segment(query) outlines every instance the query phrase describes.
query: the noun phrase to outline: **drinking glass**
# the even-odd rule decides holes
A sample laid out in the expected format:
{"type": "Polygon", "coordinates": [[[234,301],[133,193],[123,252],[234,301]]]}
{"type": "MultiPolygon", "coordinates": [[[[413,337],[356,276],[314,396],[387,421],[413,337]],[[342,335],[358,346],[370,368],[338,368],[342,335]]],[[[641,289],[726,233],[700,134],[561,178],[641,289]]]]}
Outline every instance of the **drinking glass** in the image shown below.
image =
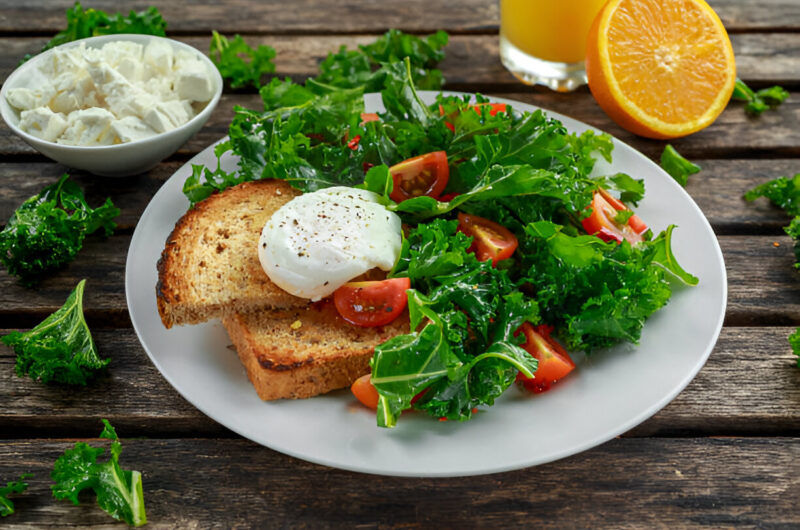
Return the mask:
{"type": "Polygon", "coordinates": [[[570,91],[587,82],[584,64],[587,36],[592,22],[606,0],[500,0],[500,53],[503,64],[512,74],[527,84],[541,84],[558,91],[570,91]]]}

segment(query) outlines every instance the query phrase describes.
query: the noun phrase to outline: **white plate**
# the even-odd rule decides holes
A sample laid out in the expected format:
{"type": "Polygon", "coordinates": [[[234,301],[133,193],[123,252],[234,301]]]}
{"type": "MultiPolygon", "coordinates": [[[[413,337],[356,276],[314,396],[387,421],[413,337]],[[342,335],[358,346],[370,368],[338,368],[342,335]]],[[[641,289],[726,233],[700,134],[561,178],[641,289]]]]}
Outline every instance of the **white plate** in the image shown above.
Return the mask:
{"type": "MultiPolygon", "coordinates": [[[[126,293],[131,320],[142,344],[156,367],[181,395],[214,420],[245,437],[280,452],[312,462],[353,471],[400,476],[465,476],[517,469],[553,461],[596,446],[636,426],[665,406],[688,384],[704,364],[721,330],[726,303],[726,273],[719,245],[707,220],[685,190],[648,158],[615,139],[614,163],[603,171],[623,171],[646,181],[646,197],[636,210],[656,232],[674,222],[674,251],[683,267],[701,279],[695,288],[676,288],[670,303],[647,322],[639,346],[621,346],[585,359],[578,354],[576,372],[543,395],[531,395],[513,386],[494,406],[478,413],[470,422],[440,422],[417,412],[403,415],[394,429],[376,428],[374,414],[360,406],[346,389],[307,400],[261,402],[250,384],[221,324],[217,321],[165,330],[157,314],[155,294],[156,264],[168,235],[189,204],[180,190],[194,163],[216,166],[212,145],[177,171],[155,195],[137,225],[129,251],[126,270],[126,293]]],[[[550,112],[575,133],[588,129],[587,124],[550,112]]],[[[381,110],[380,97],[373,94],[366,97],[367,111],[381,110]]],[[[531,105],[501,99],[519,110],[536,110],[531,105]]],[[[435,93],[422,91],[423,99],[432,103],[435,93]]],[[[233,159],[224,161],[227,168],[233,168],[233,159]]]]}

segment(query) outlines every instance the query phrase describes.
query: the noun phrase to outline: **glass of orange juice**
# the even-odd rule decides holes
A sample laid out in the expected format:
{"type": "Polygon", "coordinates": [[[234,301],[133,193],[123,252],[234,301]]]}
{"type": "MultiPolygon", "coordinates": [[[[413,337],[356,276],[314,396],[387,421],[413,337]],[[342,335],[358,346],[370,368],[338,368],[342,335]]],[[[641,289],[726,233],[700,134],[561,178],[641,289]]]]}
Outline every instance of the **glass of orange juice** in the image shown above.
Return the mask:
{"type": "Polygon", "coordinates": [[[500,55],[504,66],[519,79],[528,84],[541,84],[559,91],[570,91],[586,82],[584,63],[587,36],[592,22],[606,0],[500,0],[500,55]]]}

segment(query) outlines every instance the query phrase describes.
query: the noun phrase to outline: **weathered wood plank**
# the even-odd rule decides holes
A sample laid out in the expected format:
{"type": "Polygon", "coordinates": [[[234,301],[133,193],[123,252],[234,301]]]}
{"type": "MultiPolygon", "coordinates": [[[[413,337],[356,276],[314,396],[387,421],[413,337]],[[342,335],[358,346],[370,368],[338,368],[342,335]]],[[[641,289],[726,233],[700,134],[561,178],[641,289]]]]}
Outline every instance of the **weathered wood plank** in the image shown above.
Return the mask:
{"type": "MultiPolygon", "coordinates": [[[[800,33],[776,34],[758,34],[731,35],[736,56],[739,77],[757,85],[778,84],[796,88],[800,85],[800,33]]],[[[446,49],[447,56],[440,66],[444,73],[449,88],[457,90],[485,90],[490,87],[496,90],[519,90],[520,83],[505,70],[498,58],[498,40],[496,35],[453,35],[446,49]]],[[[289,76],[299,81],[317,75],[319,62],[342,45],[350,47],[373,42],[378,34],[367,35],[305,36],[248,36],[246,41],[252,45],[264,44],[276,48],[276,75],[281,78],[289,76]]],[[[0,38],[0,48],[6,51],[0,59],[0,79],[4,80],[16,67],[21,57],[28,53],[36,53],[47,40],[39,37],[13,38],[0,38]]],[[[204,52],[208,50],[210,40],[209,36],[177,38],[204,52]]]]}
{"type": "MultiPolygon", "coordinates": [[[[108,372],[77,392],[69,387],[42,384],[14,375],[14,353],[0,344],[0,402],[5,404],[0,411],[0,437],[69,436],[92,436],[96,429],[97,417],[106,417],[130,436],[155,436],[196,435],[235,436],[202,414],[175,392],[148,359],[132,329],[112,330],[98,329],[93,333],[100,355],[112,359],[108,372]]],[[[707,363],[693,381],[674,401],[648,421],[630,431],[626,436],[731,434],[781,435],[800,431],[800,410],[796,405],[800,397],[800,374],[786,339],[794,328],[771,327],[755,328],[738,328],[726,327],[707,363]]]]}
{"type": "MultiPolygon", "coordinates": [[[[683,155],[692,158],[739,158],[751,156],[800,157],[800,130],[795,125],[800,122],[800,92],[795,92],[779,110],[768,112],[757,118],[749,117],[738,102],[731,104],[711,126],[695,134],[671,142],[683,155]]],[[[571,94],[561,94],[541,89],[532,89],[526,92],[497,93],[498,96],[531,104],[575,118],[609,133],[653,158],[659,157],[667,142],[638,137],[622,129],[612,121],[595,102],[586,88],[571,94]]],[[[235,105],[256,109],[261,108],[261,100],[257,94],[225,94],[203,129],[178,151],[178,156],[185,157],[200,151],[227,134],[235,105]]],[[[3,122],[0,126],[0,153],[7,155],[36,155],[36,151],[11,132],[3,122]]]]}
{"type": "MultiPolygon", "coordinates": [[[[468,478],[428,479],[365,476],[302,462],[240,440],[124,440],[123,466],[142,471],[148,522],[156,528],[214,528],[261,527],[268,519],[270,527],[317,528],[390,527],[394,528],[494,526],[552,528],[730,526],[784,528],[796,527],[800,522],[795,502],[800,480],[795,470],[800,448],[798,439],[619,439],[561,461],[519,471],[468,478]]],[[[3,521],[6,528],[93,526],[112,524],[88,494],[79,507],[51,498],[49,473],[55,460],[73,441],[21,440],[0,444],[0,476],[13,477],[26,470],[34,473],[28,492],[13,498],[18,512],[3,521]]]]}
{"type": "MultiPolygon", "coordinates": [[[[459,2],[447,2],[443,0],[407,0],[392,10],[376,0],[358,0],[345,3],[333,0],[298,0],[289,4],[275,0],[259,2],[245,2],[238,0],[212,2],[206,1],[191,3],[192,16],[187,16],[187,5],[164,3],[158,6],[167,23],[169,33],[187,33],[208,32],[212,29],[225,32],[282,34],[323,33],[368,33],[394,28],[415,32],[427,32],[444,29],[454,32],[497,32],[499,17],[498,1],[493,0],[463,0],[459,2]]],[[[733,32],[760,30],[795,31],[800,25],[800,6],[792,0],[764,0],[755,7],[744,0],[711,0],[710,2],[728,29],[733,32]]],[[[65,12],[74,3],[69,0],[39,0],[22,3],[11,0],[3,0],[0,4],[0,32],[14,33],[27,32],[54,33],[66,27],[65,12]]],[[[112,13],[120,10],[120,4],[111,0],[96,0],[91,6],[112,13]]],[[[125,6],[138,10],[144,9],[149,3],[136,2],[125,6]]]]}
{"type": "MultiPolygon", "coordinates": [[[[790,176],[800,171],[800,162],[794,159],[743,159],[739,160],[695,160],[704,170],[690,178],[687,190],[701,208],[718,235],[781,234],[781,228],[788,223],[788,218],[780,209],[773,206],[765,199],[750,203],[743,200],[741,195],[756,185],[781,175],[790,176]]],[[[147,174],[121,179],[103,179],[78,171],[69,171],[72,179],[84,189],[89,205],[96,206],[109,197],[123,211],[117,220],[119,230],[131,231],[156,191],[182,164],[182,160],[163,163],[147,174]]],[[[0,226],[4,223],[20,203],[57,179],[66,170],[60,165],[43,162],[0,163],[0,172],[3,176],[0,187],[0,226]]]]}
{"type": "MultiPolygon", "coordinates": [[[[33,324],[62,305],[68,294],[81,278],[88,278],[84,305],[87,315],[101,325],[124,326],[128,323],[127,308],[123,288],[127,253],[131,236],[119,235],[105,240],[95,237],[89,237],[75,261],[44,279],[37,287],[30,289],[21,286],[4,270],[0,271],[0,316],[11,326],[24,326],[33,324]]],[[[785,235],[768,235],[764,236],[723,236],[719,238],[728,272],[729,294],[726,324],[731,325],[800,325],[800,282],[794,269],[791,239],[785,235]]]]}

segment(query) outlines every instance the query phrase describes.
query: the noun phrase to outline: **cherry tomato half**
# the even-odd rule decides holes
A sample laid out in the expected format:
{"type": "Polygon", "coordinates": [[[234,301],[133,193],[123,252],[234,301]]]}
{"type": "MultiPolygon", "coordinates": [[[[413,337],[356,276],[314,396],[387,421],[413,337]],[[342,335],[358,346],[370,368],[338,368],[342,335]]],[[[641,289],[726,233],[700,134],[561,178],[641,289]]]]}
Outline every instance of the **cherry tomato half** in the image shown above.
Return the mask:
{"type": "MultiPolygon", "coordinates": [[[[480,103],[469,107],[479,114],[481,113],[481,107],[489,106],[489,112],[490,116],[495,116],[498,112],[507,112],[507,107],[505,103],[480,103]]],[[[453,132],[455,132],[455,126],[449,122],[445,122],[445,125],[453,132]]],[[[441,116],[445,116],[445,111],[443,106],[439,104],[439,111],[441,116]]],[[[447,118],[452,120],[452,115],[447,118]]]]}
{"type": "Polygon", "coordinates": [[[394,185],[390,198],[396,202],[401,202],[408,199],[420,196],[428,196],[434,198],[438,198],[446,187],[449,177],[449,169],[446,151],[437,151],[408,159],[391,167],[389,171],[392,176],[394,185]]]}
{"type": "Polygon", "coordinates": [[[348,282],[333,293],[334,304],[341,317],[352,324],[362,327],[372,327],[385,325],[397,318],[407,305],[407,297],[406,290],[410,288],[410,278],[395,278],[379,281],[348,282]]]}
{"type": "Polygon", "coordinates": [[[377,113],[361,113],[360,116],[362,125],[369,122],[375,121],[379,121],[380,119],[377,113]]]}
{"type": "Polygon", "coordinates": [[[378,405],[379,395],[376,389],[371,382],[371,374],[367,374],[360,377],[351,385],[351,390],[353,394],[362,404],[371,409],[376,410],[378,405]]]}
{"type": "Polygon", "coordinates": [[[538,366],[533,378],[526,378],[521,373],[517,375],[517,379],[531,392],[540,393],[549,389],[551,385],[566,376],[575,368],[575,364],[563,347],[550,337],[551,328],[547,326],[533,326],[526,321],[519,330],[524,333],[526,340],[522,347],[538,360],[538,366]]]}
{"type": "Polygon", "coordinates": [[[491,260],[494,267],[499,261],[510,257],[518,246],[518,241],[515,235],[509,230],[496,222],[480,217],[459,212],[458,217],[458,230],[474,239],[470,249],[475,252],[477,258],[481,261],[491,260]]]}
{"type": "Polygon", "coordinates": [[[596,235],[605,241],[615,241],[620,242],[624,239],[633,244],[643,241],[642,234],[647,230],[647,226],[636,214],[632,215],[624,225],[619,223],[615,219],[618,211],[629,211],[626,205],[601,188],[595,191],[590,207],[592,211],[591,215],[581,221],[585,230],[590,234],[596,235]]]}

